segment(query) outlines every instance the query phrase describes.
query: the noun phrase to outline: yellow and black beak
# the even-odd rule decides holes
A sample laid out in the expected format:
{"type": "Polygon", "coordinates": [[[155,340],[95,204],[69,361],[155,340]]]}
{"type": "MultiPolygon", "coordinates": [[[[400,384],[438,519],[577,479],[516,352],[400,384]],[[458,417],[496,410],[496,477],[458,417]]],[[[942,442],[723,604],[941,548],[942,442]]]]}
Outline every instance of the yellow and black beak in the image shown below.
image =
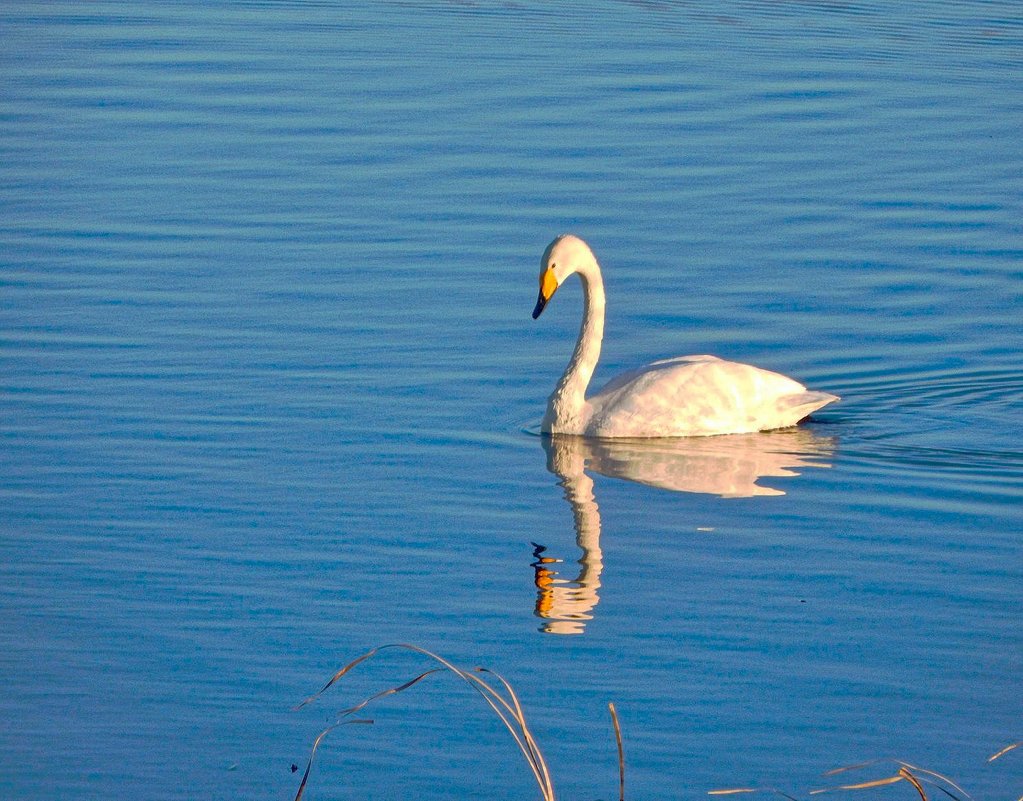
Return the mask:
{"type": "Polygon", "coordinates": [[[552,269],[548,267],[540,276],[539,283],[539,293],[536,305],[532,313],[533,320],[538,318],[544,309],[547,303],[558,288],[558,282],[552,269]]]}

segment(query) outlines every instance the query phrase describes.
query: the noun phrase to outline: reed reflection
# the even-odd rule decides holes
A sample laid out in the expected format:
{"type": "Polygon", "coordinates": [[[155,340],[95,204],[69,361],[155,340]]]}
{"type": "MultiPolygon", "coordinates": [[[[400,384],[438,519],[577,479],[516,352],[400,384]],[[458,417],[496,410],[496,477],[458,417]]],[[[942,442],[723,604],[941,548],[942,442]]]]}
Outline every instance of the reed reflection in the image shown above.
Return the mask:
{"type": "Polygon", "coordinates": [[[535,614],[544,620],[541,631],[558,634],[582,634],[599,600],[600,579],[603,567],[600,544],[601,520],[592,480],[586,470],[670,491],[710,494],[725,498],[785,495],[783,490],[757,484],[761,478],[798,476],[802,468],[831,466],[824,460],[834,452],[834,440],[803,429],[787,429],[782,431],[722,436],[673,439],[594,439],[564,435],[551,435],[542,437],[549,471],[556,475],[573,513],[579,568],[575,578],[562,578],[556,566],[566,563],[547,554],[547,547],[534,543],[536,599],[535,614]]]}

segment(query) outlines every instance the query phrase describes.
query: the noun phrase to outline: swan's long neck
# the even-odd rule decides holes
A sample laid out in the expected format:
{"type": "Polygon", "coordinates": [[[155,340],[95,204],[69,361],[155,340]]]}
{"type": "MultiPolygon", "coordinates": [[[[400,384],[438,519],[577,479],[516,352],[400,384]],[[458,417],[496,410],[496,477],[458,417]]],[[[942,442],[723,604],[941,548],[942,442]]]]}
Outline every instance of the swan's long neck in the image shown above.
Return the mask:
{"type": "Polygon", "coordinates": [[[600,543],[601,525],[600,512],[594,496],[594,481],[585,471],[586,460],[593,457],[580,438],[552,436],[547,442],[547,468],[559,477],[566,500],[570,503],[575,521],[576,542],[582,554],[578,560],[579,570],[576,579],[543,576],[538,569],[537,576],[549,579],[543,583],[537,582],[538,591],[536,609],[537,616],[549,619],[542,629],[550,633],[569,634],[583,633],[586,620],[593,619],[592,610],[599,602],[600,581],[603,567],[600,543]]]}
{"type": "Polygon", "coordinates": [[[579,434],[589,417],[585,394],[599,358],[604,327],[605,303],[605,294],[599,266],[594,261],[577,270],[583,286],[584,309],[583,318],[575,348],[566,369],[549,398],[543,426],[544,431],[579,434]]]}

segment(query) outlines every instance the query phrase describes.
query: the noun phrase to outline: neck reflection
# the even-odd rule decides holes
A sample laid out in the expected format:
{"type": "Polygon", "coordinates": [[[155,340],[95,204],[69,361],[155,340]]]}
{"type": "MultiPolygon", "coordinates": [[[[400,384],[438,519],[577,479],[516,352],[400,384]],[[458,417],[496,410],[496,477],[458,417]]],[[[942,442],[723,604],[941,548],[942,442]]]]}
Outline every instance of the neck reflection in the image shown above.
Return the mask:
{"type": "Polygon", "coordinates": [[[623,479],[670,491],[708,494],[728,498],[785,495],[784,491],[756,483],[763,477],[797,477],[801,468],[831,466],[822,460],[834,453],[834,439],[822,437],[804,428],[762,433],[674,439],[594,439],[558,434],[542,437],[548,470],[556,476],[572,511],[579,557],[576,578],[563,578],[556,567],[566,562],[547,555],[547,546],[535,543],[533,566],[537,591],[535,614],[544,621],[539,630],[554,634],[582,634],[598,603],[603,560],[600,546],[601,518],[589,470],[613,478],[623,479]]]}

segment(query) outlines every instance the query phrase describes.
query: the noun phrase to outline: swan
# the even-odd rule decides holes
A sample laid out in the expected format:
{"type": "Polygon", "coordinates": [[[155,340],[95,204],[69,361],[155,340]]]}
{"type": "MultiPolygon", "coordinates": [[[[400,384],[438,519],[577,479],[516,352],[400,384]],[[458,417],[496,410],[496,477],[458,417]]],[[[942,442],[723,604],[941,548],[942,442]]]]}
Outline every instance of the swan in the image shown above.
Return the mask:
{"type": "Polygon", "coordinates": [[[584,297],[584,314],[574,353],[548,401],[541,427],[542,433],[579,435],[589,437],[673,437],[747,433],[793,426],[818,409],[840,398],[827,392],[810,391],[793,379],[771,371],[706,355],[683,356],[656,361],[619,375],[588,399],[585,394],[599,357],[604,327],[605,295],[600,268],[591,248],[580,238],[567,233],[552,240],[541,258],[538,300],[531,316],[538,318],[558,288],[574,273],[581,279],[584,297]]]}

